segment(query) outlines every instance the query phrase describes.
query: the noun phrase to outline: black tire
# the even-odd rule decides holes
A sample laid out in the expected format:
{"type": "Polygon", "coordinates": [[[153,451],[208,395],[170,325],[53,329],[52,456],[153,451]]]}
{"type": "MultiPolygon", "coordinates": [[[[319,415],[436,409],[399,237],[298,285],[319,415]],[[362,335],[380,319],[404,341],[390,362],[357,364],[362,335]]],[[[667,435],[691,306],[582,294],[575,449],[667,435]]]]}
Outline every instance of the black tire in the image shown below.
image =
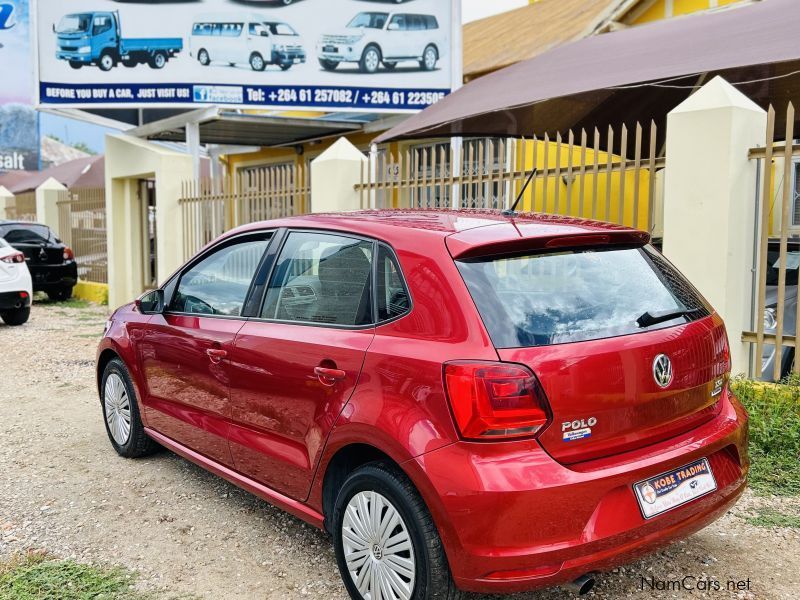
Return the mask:
{"type": "Polygon", "coordinates": [[[403,519],[412,542],[415,560],[415,584],[411,599],[416,600],[459,600],[464,596],[455,586],[440,537],[429,511],[413,484],[399,469],[387,463],[375,462],[362,466],[348,476],[338,493],[333,510],[333,530],[336,559],[345,587],[353,600],[364,600],[351,576],[345,559],[342,532],[346,508],[351,499],[360,492],[373,491],[380,494],[393,505],[403,519]]]}
{"type": "Polygon", "coordinates": [[[319,63],[324,70],[329,71],[334,71],[338,67],[339,63],[335,61],[332,61],[324,59],[319,59],[319,63]]]}
{"type": "Polygon", "coordinates": [[[69,61],[69,66],[73,69],[77,70],[82,68],[83,67],[83,63],[76,61],[69,61]]]}
{"type": "Polygon", "coordinates": [[[109,362],[105,368],[101,382],[100,397],[104,423],[110,441],[116,452],[121,456],[127,458],[137,458],[149,455],[159,450],[160,446],[145,433],[139,410],[138,401],[132,381],[127,369],[122,360],[115,358],[109,362]],[[104,399],[104,393],[108,378],[113,374],[119,375],[124,383],[130,404],[131,426],[127,441],[121,445],[115,441],[108,424],[104,399]]]}
{"type": "Polygon", "coordinates": [[[293,64],[294,63],[283,63],[279,65],[281,70],[283,71],[287,71],[292,68],[293,64]]]}
{"type": "Polygon", "coordinates": [[[0,313],[0,317],[6,325],[13,326],[20,326],[24,324],[29,320],[31,307],[24,307],[17,309],[0,313]]]}
{"type": "Polygon", "coordinates": [[[100,70],[106,72],[111,71],[116,65],[116,60],[112,53],[106,51],[102,53],[97,62],[97,64],[100,70]]]}
{"type": "Polygon", "coordinates": [[[56,290],[50,291],[47,292],[48,297],[51,301],[55,301],[57,302],[69,300],[72,296],[73,288],[71,287],[66,287],[64,288],[60,288],[56,290]]]}
{"type": "Polygon", "coordinates": [[[164,68],[168,60],[168,58],[166,54],[162,52],[157,52],[148,60],[148,65],[153,69],[159,70],[164,68]]]}
{"type": "Polygon", "coordinates": [[[385,60],[382,64],[385,69],[390,71],[394,71],[397,67],[398,63],[396,62],[385,62],[385,60]]]}
{"type": "Polygon", "coordinates": [[[366,47],[359,62],[359,70],[363,73],[368,73],[373,74],[377,72],[378,68],[382,61],[382,54],[380,48],[372,44],[366,47]]]}
{"type": "Polygon", "coordinates": [[[252,70],[257,72],[264,71],[266,67],[266,62],[260,53],[254,52],[249,59],[249,63],[252,70]]]}
{"type": "Polygon", "coordinates": [[[122,60],[122,65],[126,67],[127,68],[135,68],[139,63],[135,60],[132,59],[128,60],[122,60]]]}
{"type": "Polygon", "coordinates": [[[202,66],[207,66],[210,64],[211,60],[207,50],[201,49],[198,53],[198,60],[202,66]]]}
{"type": "Polygon", "coordinates": [[[426,71],[432,71],[436,68],[436,64],[439,59],[439,54],[437,49],[432,45],[428,45],[423,54],[423,58],[419,62],[421,70],[426,71]],[[431,64],[426,60],[428,53],[432,53],[433,60],[431,64]]]}

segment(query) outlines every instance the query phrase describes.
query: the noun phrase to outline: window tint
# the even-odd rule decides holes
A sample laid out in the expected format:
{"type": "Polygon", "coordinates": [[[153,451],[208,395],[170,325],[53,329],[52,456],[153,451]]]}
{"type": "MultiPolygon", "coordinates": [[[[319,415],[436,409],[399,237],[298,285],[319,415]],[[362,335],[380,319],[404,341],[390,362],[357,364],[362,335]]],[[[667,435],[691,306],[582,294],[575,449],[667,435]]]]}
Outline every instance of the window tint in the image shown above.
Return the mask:
{"type": "Polygon", "coordinates": [[[495,345],[500,348],[538,346],[605,338],[672,326],[709,315],[710,310],[688,281],[653,249],[641,248],[569,251],[509,258],[457,261],[458,266],[495,345]],[[652,314],[685,310],[697,311],[688,316],[682,316],[647,327],[640,327],[636,321],[646,312],[652,314]]]}
{"type": "Polygon", "coordinates": [[[377,300],[378,322],[396,318],[408,312],[410,305],[410,298],[394,254],[386,247],[380,246],[378,251],[377,288],[377,300]]]}
{"type": "Polygon", "coordinates": [[[259,239],[246,241],[223,248],[204,259],[182,275],[170,308],[174,312],[231,316],[240,316],[254,274],[269,243],[268,239],[259,239]]]}
{"type": "Polygon", "coordinates": [[[0,237],[4,237],[9,244],[20,243],[33,243],[37,244],[55,241],[51,231],[48,227],[36,224],[13,224],[9,225],[0,225],[0,237]]]}
{"type": "Polygon", "coordinates": [[[427,29],[431,30],[439,28],[438,21],[435,16],[427,15],[425,17],[427,29]]]}
{"type": "Polygon", "coordinates": [[[269,285],[262,317],[267,319],[352,326],[366,325],[372,323],[371,294],[371,280],[372,242],[328,234],[294,232],[289,235],[277,261],[274,273],[269,285]]]}

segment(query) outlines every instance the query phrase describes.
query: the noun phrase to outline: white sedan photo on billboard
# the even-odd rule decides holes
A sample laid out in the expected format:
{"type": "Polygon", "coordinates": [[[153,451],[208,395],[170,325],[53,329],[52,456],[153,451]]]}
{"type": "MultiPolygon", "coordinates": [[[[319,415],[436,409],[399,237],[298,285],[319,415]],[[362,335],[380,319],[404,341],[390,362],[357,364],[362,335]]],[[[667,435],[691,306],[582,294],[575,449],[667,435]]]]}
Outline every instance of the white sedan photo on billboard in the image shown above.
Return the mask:
{"type": "Polygon", "coordinates": [[[285,71],[295,65],[306,62],[306,54],[300,35],[290,24],[280,21],[266,21],[262,15],[256,14],[239,15],[230,13],[200,15],[192,27],[190,42],[190,56],[195,57],[202,66],[220,64],[229,66],[248,65],[255,71],[264,71],[268,65],[274,65],[285,71]]]}
{"type": "Polygon", "coordinates": [[[342,63],[356,63],[361,73],[375,74],[381,65],[388,71],[393,71],[399,63],[412,61],[422,71],[433,71],[446,50],[446,39],[435,16],[422,14],[379,12],[363,12],[356,15],[344,29],[324,34],[317,47],[319,62],[324,71],[333,71],[342,63]]]}

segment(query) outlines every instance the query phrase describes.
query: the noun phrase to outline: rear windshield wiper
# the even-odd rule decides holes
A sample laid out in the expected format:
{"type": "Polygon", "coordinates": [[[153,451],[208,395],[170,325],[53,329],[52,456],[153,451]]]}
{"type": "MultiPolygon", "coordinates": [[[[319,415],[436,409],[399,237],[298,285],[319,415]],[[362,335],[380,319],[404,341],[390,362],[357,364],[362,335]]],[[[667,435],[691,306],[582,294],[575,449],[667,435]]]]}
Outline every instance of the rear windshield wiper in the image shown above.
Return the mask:
{"type": "Polygon", "coordinates": [[[641,328],[648,327],[660,323],[672,320],[677,318],[690,316],[698,313],[703,310],[699,308],[692,309],[669,310],[650,313],[649,311],[641,315],[636,321],[637,325],[641,328]]]}

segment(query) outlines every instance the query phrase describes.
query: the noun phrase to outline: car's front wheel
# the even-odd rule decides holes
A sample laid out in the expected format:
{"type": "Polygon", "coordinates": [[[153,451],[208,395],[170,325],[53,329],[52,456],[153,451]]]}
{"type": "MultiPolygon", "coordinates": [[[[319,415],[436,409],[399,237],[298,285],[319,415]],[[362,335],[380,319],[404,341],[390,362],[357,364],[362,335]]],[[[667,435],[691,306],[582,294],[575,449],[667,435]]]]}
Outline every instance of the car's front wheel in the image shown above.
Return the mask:
{"type": "Polygon", "coordinates": [[[382,598],[388,600],[454,600],[461,597],[452,579],[442,543],[429,511],[411,482],[402,472],[390,465],[378,462],[368,464],[354,471],[346,480],[337,496],[333,518],[335,551],[340,572],[350,596],[355,600],[382,598]]]}
{"type": "Polygon", "coordinates": [[[266,67],[266,63],[260,53],[254,53],[250,56],[249,63],[253,71],[264,71],[266,67]]]}
{"type": "Polygon", "coordinates": [[[158,444],[144,433],[144,426],[141,420],[136,392],[125,364],[119,359],[114,359],[109,362],[104,371],[101,385],[102,409],[107,432],[112,445],[119,455],[128,458],[136,458],[150,454],[159,448],[158,444]]]}
{"type": "Polygon", "coordinates": [[[364,73],[376,73],[382,61],[382,57],[381,52],[377,46],[370,45],[363,52],[359,65],[360,71],[364,73]]]}
{"type": "Polygon", "coordinates": [[[10,326],[19,326],[24,324],[29,320],[31,307],[23,307],[16,309],[0,313],[0,317],[3,321],[5,323],[10,326]]]}

